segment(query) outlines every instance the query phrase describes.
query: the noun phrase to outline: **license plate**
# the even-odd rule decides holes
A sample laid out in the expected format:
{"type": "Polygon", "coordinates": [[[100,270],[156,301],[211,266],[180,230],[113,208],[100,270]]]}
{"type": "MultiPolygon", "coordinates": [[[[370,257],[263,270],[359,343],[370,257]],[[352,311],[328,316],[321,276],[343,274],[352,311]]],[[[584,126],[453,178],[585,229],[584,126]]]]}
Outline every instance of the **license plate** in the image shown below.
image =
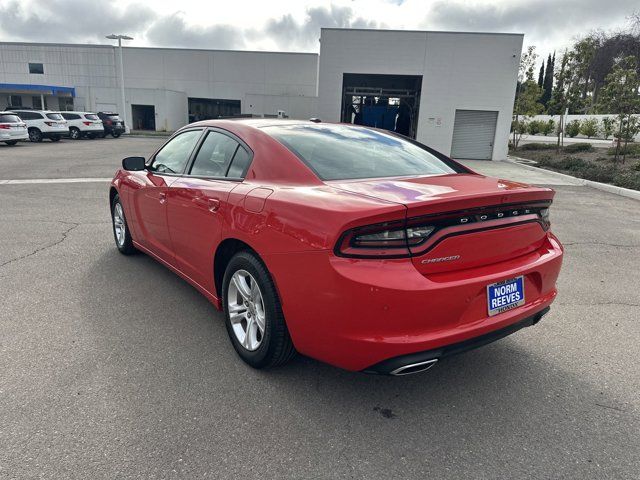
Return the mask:
{"type": "Polygon", "coordinates": [[[506,280],[489,285],[487,287],[488,315],[492,316],[520,306],[525,304],[524,281],[524,276],[506,280]]]}

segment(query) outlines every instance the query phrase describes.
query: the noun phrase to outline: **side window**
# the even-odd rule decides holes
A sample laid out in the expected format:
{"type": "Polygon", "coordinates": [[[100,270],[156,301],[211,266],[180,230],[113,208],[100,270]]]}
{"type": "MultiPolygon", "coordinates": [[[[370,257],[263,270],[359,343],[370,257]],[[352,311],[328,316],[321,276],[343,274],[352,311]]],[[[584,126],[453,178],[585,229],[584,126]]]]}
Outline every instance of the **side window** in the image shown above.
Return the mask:
{"type": "Polygon", "coordinates": [[[221,177],[225,176],[228,167],[239,145],[235,140],[228,136],[215,131],[210,131],[202,144],[191,169],[190,174],[196,176],[216,176],[221,177]]]}
{"type": "Polygon", "coordinates": [[[155,156],[152,166],[154,170],[160,173],[181,173],[183,170],[203,130],[191,130],[180,134],[169,141],[155,156]]]}
{"type": "Polygon", "coordinates": [[[244,147],[240,146],[237,150],[227,174],[227,177],[236,178],[243,178],[246,173],[248,167],[251,159],[251,157],[244,147]]]}

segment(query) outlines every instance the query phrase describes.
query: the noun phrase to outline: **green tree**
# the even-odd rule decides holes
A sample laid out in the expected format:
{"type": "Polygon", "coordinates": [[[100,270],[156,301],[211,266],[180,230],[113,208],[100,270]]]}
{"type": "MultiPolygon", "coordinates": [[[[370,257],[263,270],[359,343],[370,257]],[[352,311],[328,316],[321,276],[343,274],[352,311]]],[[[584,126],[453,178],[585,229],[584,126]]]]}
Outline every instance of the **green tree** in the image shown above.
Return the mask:
{"type": "Polygon", "coordinates": [[[543,81],[543,92],[541,98],[541,102],[546,108],[552,96],[553,85],[554,79],[554,72],[555,52],[553,58],[550,53],[547,60],[547,65],[543,81]]]}
{"type": "Polygon", "coordinates": [[[543,86],[544,79],[545,73],[545,68],[544,59],[539,70],[538,82],[538,86],[542,88],[543,86]]]}
{"type": "Polygon", "coordinates": [[[543,122],[541,126],[541,130],[543,134],[543,135],[547,136],[551,134],[554,130],[555,127],[555,123],[553,119],[551,119],[546,122],[543,122]]]}
{"type": "Polygon", "coordinates": [[[537,55],[535,52],[535,46],[529,46],[526,52],[521,55],[515,101],[513,118],[515,127],[513,130],[513,137],[512,142],[514,149],[517,149],[520,138],[525,131],[520,125],[526,122],[528,117],[541,113],[544,107],[538,101],[541,95],[541,90],[534,79],[534,71],[537,55]]]}
{"type": "Polygon", "coordinates": [[[581,134],[586,136],[589,138],[596,136],[598,132],[598,120],[595,118],[589,118],[591,119],[586,119],[580,124],[580,128],[579,130],[581,134]]]}
{"type": "Polygon", "coordinates": [[[569,137],[573,138],[579,134],[580,133],[581,123],[580,121],[576,119],[569,122],[566,126],[566,133],[569,137]]]}
{"type": "Polygon", "coordinates": [[[529,122],[528,129],[528,133],[532,135],[536,135],[542,131],[542,122],[537,120],[533,120],[529,122]]]}
{"type": "Polygon", "coordinates": [[[601,121],[602,125],[601,126],[601,131],[602,131],[605,138],[606,139],[607,139],[614,133],[615,125],[615,119],[611,117],[603,117],[601,121]]]}
{"type": "Polygon", "coordinates": [[[555,74],[555,86],[552,93],[552,97],[548,105],[548,113],[552,115],[559,115],[558,123],[556,129],[558,153],[563,145],[564,123],[564,114],[568,106],[567,91],[568,79],[570,78],[569,65],[569,56],[566,50],[560,62],[560,68],[555,74]]]}
{"type": "MultiPolygon", "coordinates": [[[[625,148],[628,142],[628,135],[624,135],[624,129],[633,125],[632,114],[637,113],[640,109],[640,75],[638,75],[638,67],[636,58],[632,56],[617,59],[613,70],[607,75],[605,84],[600,95],[600,107],[608,112],[617,114],[619,124],[617,136],[617,142],[614,160],[618,161],[621,144],[624,136],[625,148]]],[[[623,163],[625,159],[623,156],[623,163]]]]}

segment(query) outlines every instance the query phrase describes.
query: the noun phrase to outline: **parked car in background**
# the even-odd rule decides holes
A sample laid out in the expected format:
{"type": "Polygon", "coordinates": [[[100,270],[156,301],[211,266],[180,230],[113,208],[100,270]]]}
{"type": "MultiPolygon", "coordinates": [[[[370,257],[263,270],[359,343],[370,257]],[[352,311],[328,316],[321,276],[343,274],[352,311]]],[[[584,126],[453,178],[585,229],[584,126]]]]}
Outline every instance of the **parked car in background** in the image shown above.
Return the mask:
{"type": "Polygon", "coordinates": [[[125,126],[124,122],[121,118],[118,113],[110,112],[98,112],[97,115],[102,121],[104,130],[103,137],[110,134],[114,138],[118,138],[121,134],[125,132],[125,126]]]}
{"type": "Polygon", "coordinates": [[[422,144],[388,132],[356,126],[282,120],[259,119],[203,121],[183,127],[147,160],[137,156],[124,159],[111,184],[110,201],[116,246],[123,255],[143,251],[182,276],[225,313],[227,331],[235,349],[243,360],[257,369],[285,363],[297,352],[347,369],[382,374],[403,375],[427,369],[442,358],[481,346],[539,322],[556,296],[556,284],[564,249],[550,230],[549,212],[554,190],[481,175],[422,144]]]}
{"type": "Polygon", "coordinates": [[[80,139],[83,137],[94,138],[99,135],[101,136],[104,132],[103,122],[100,119],[96,113],[73,111],[60,112],[63,118],[67,120],[69,128],[69,134],[70,138],[75,140],[80,139]]]}
{"type": "Polygon", "coordinates": [[[53,142],[57,142],[63,137],[69,137],[69,130],[67,122],[62,116],[60,112],[45,110],[14,109],[7,113],[13,113],[19,116],[22,121],[27,125],[28,135],[31,142],[41,142],[43,138],[49,139],[53,142]]]}
{"type": "Polygon", "coordinates": [[[26,125],[19,116],[11,112],[0,112],[0,142],[4,142],[8,145],[15,145],[20,140],[25,140],[29,138],[26,125]]]}

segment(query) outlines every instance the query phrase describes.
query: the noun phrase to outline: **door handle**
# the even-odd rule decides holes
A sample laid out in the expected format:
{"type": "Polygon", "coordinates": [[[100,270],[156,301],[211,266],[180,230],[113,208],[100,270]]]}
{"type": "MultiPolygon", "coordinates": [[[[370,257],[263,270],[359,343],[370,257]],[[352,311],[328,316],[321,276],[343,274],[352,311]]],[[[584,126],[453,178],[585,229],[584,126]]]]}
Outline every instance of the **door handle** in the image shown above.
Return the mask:
{"type": "Polygon", "coordinates": [[[159,193],[159,203],[164,204],[166,201],[166,193],[159,193]]]}
{"type": "Polygon", "coordinates": [[[219,209],[220,205],[220,201],[219,199],[211,198],[208,201],[208,207],[209,211],[214,212],[215,212],[219,209]]]}

